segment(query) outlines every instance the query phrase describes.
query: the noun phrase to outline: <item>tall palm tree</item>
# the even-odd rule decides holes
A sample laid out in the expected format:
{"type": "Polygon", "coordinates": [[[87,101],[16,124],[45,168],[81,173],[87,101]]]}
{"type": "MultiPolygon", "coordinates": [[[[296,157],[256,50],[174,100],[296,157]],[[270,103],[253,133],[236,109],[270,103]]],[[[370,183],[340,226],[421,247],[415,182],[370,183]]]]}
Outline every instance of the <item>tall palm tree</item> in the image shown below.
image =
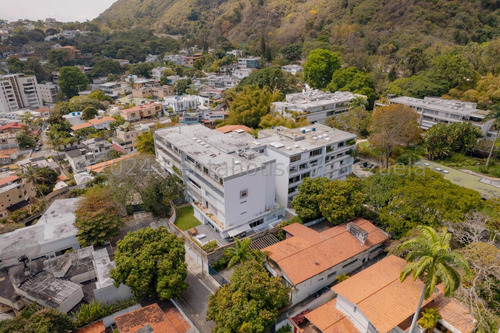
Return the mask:
{"type": "Polygon", "coordinates": [[[267,257],[267,253],[256,250],[251,249],[250,246],[252,239],[250,238],[246,238],[242,240],[235,238],[235,247],[226,249],[225,251],[231,258],[228,264],[227,268],[229,269],[235,265],[242,262],[247,261],[255,260],[260,263],[267,257]]]}
{"type": "Polygon", "coordinates": [[[448,297],[459,287],[461,278],[459,273],[454,267],[460,268],[469,273],[469,266],[467,261],[459,252],[453,251],[450,247],[451,233],[447,232],[446,228],[442,229],[438,234],[434,228],[427,226],[418,226],[419,235],[415,238],[409,240],[399,245],[397,251],[408,251],[406,261],[410,263],[404,267],[400,276],[400,280],[404,281],[411,273],[414,280],[421,277],[425,284],[409,331],[410,333],[414,330],[424,298],[429,298],[438,284],[442,282],[444,285],[444,295],[448,297]]]}
{"type": "Polygon", "coordinates": [[[496,131],[493,140],[486,164],[486,167],[490,167],[489,166],[494,150],[496,141],[498,137],[500,129],[500,104],[496,104],[490,108],[490,110],[489,114],[485,117],[483,121],[486,121],[493,120],[490,127],[495,127],[496,131]]]}
{"type": "Polygon", "coordinates": [[[45,196],[38,186],[39,181],[40,182],[41,178],[39,177],[38,168],[34,166],[30,163],[30,164],[24,167],[21,176],[25,181],[26,183],[30,183],[34,185],[36,188],[38,192],[43,198],[45,201],[45,196]]]}

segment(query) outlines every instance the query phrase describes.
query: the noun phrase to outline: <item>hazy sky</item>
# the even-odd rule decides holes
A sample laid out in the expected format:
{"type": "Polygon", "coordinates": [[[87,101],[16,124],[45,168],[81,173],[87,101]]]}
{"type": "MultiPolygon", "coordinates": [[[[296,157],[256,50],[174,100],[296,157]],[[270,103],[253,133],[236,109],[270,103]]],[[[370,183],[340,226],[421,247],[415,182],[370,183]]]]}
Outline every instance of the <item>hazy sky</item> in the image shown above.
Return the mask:
{"type": "Polygon", "coordinates": [[[55,18],[59,21],[67,22],[68,21],[81,21],[90,20],[96,17],[117,0],[0,0],[0,19],[6,19],[10,21],[15,21],[21,18],[35,20],[39,19],[43,20],[48,17],[55,18]]]}

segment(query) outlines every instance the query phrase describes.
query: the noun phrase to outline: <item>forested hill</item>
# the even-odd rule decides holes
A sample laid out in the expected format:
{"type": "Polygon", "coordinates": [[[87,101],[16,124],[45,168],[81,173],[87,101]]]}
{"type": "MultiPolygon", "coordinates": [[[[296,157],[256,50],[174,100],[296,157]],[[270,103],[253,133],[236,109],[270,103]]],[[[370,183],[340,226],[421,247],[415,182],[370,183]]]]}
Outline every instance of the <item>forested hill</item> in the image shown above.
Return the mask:
{"type": "Polygon", "coordinates": [[[393,52],[395,47],[403,47],[408,44],[432,44],[437,41],[455,43],[464,45],[471,41],[482,42],[490,40],[500,33],[499,25],[500,15],[500,0],[356,0],[146,0],[119,0],[97,18],[113,28],[145,27],[152,28],[159,32],[178,34],[208,35],[212,37],[224,36],[234,42],[250,42],[258,40],[263,34],[273,41],[280,44],[323,38],[331,43],[351,49],[360,48],[367,52],[393,52]]]}

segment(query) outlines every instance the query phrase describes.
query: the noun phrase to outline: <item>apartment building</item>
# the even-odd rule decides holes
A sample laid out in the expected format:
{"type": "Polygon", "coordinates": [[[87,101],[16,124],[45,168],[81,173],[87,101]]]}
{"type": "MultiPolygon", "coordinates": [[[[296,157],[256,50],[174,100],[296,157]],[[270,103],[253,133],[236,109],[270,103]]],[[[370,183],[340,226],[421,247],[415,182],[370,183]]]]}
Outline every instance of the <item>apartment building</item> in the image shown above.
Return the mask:
{"type": "Polygon", "coordinates": [[[348,111],[350,101],[358,97],[366,98],[366,96],[350,93],[352,92],[342,92],[338,91],[333,93],[320,91],[321,90],[305,90],[301,93],[287,94],[285,102],[278,102],[272,103],[272,112],[276,113],[289,118],[293,116],[300,118],[306,118],[308,122],[315,123],[325,123],[326,118],[340,114],[348,111]]]}
{"type": "Polygon", "coordinates": [[[9,216],[12,212],[29,204],[29,199],[36,197],[36,192],[34,186],[30,183],[25,184],[19,177],[15,175],[11,175],[0,179],[0,218],[4,218],[9,216]]]}
{"type": "Polygon", "coordinates": [[[125,109],[120,110],[120,115],[127,121],[131,122],[138,121],[142,119],[151,118],[155,116],[162,111],[162,105],[157,103],[150,103],[148,104],[135,106],[131,108],[125,109]]]}
{"type": "Polygon", "coordinates": [[[238,65],[243,68],[254,68],[258,69],[260,68],[260,64],[261,58],[259,57],[247,57],[245,58],[239,58],[238,61],[238,65]]]}
{"type": "Polygon", "coordinates": [[[19,110],[25,108],[34,109],[42,107],[43,103],[38,88],[36,78],[35,76],[26,76],[23,74],[12,74],[0,76],[0,113],[6,113],[19,110]]]}
{"type": "Polygon", "coordinates": [[[133,125],[127,122],[124,123],[116,128],[116,139],[112,139],[113,143],[117,144],[124,149],[128,151],[133,151],[137,143],[137,137],[142,134],[148,132],[150,129],[148,125],[142,124],[133,125]]]}
{"type": "Polygon", "coordinates": [[[52,83],[52,82],[48,82],[43,84],[38,84],[38,88],[40,95],[41,98],[44,103],[50,103],[48,104],[56,103],[56,96],[59,92],[59,88],[58,85],[52,83]]]}
{"type": "Polygon", "coordinates": [[[330,179],[344,179],[352,173],[352,167],[354,160],[351,153],[355,150],[356,135],[319,124],[315,124],[300,128],[292,129],[280,126],[273,129],[267,129],[259,131],[258,139],[253,142],[255,149],[276,160],[277,166],[276,189],[276,201],[283,206],[289,206],[294,197],[298,192],[298,187],[305,178],[326,177],[330,179]]]}
{"type": "Polygon", "coordinates": [[[182,95],[180,96],[169,96],[164,98],[163,104],[163,108],[164,112],[172,112],[177,113],[192,110],[197,110],[198,106],[202,104],[202,100],[199,96],[193,95],[182,95]]]}
{"type": "Polygon", "coordinates": [[[112,144],[107,141],[103,139],[88,139],[90,140],[83,141],[81,145],[70,150],[66,151],[66,156],[74,172],[80,172],[84,171],[86,167],[90,166],[108,159],[107,157],[108,153],[112,150],[112,144]]]}
{"type": "Polygon", "coordinates": [[[232,237],[243,234],[250,230],[256,230],[264,228],[272,223],[280,221],[285,209],[275,203],[276,188],[274,179],[276,167],[276,160],[252,149],[251,143],[247,137],[236,137],[232,138],[215,130],[211,130],[200,124],[195,125],[166,128],[155,131],[154,136],[157,160],[164,169],[173,174],[180,174],[184,183],[186,192],[186,198],[193,203],[195,215],[202,223],[211,226],[223,237],[232,237]]]}
{"type": "Polygon", "coordinates": [[[303,71],[303,67],[299,65],[291,64],[293,65],[288,65],[282,66],[282,70],[289,73],[293,75],[298,74],[296,73],[301,72],[303,71]]]}
{"type": "Polygon", "coordinates": [[[428,129],[434,125],[440,123],[448,124],[458,122],[471,122],[483,131],[487,137],[492,137],[496,134],[492,131],[489,131],[492,122],[481,123],[488,113],[488,111],[477,109],[477,103],[467,102],[456,100],[450,100],[433,97],[426,97],[422,99],[404,96],[389,99],[389,104],[400,104],[408,106],[414,109],[419,115],[419,126],[423,129],[428,129]]]}
{"type": "Polygon", "coordinates": [[[135,98],[145,98],[158,99],[162,99],[167,96],[172,95],[174,94],[174,90],[172,86],[165,85],[163,86],[156,86],[144,87],[136,88],[132,89],[132,97],[135,98]]]}

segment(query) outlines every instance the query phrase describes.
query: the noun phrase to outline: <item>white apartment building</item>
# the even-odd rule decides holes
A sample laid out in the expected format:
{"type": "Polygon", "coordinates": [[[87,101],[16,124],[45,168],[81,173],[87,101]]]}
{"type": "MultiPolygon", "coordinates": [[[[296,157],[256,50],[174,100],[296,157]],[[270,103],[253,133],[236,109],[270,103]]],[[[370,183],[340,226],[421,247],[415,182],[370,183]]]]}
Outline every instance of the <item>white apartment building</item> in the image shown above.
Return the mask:
{"type": "Polygon", "coordinates": [[[19,110],[25,108],[34,109],[42,107],[43,103],[37,87],[36,76],[26,76],[23,74],[10,74],[6,75],[0,76],[0,113],[6,113],[19,110]]]}
{"type": "Polygon", "coordinates": [[[488,113],[488,111],[477,109],[477,104],[475,103],[456,100],[450,100],[433,97],[426,97],[422,99],[404,96],[389,99],[389,104],[400,104],[408,106],[414,109],[419,115],[419,126],[423,129],[428,129],[438,123],[443,123],[448,124],[456,122],[465,122],[470,121],[480,128],[487,137],[492,137],[495,132],[489,131],[492,121],[483,124],[482,121],[488,113]]]}
{"type": "Polygon", "coordinates": [[[41,98],[44,103],[55,103],[56,101],[56,96],[59,92],[59,86],[50,82],[42,84],[38,84],[38,89],[41,98]]]}
{"type": "Polygon", "coordinates": [[[292,129],[280,126],[273,129],[260,130],[258,138],[253,144],[257,150],[276,160],[277,175],[276,180],[276,200],[280,205],[289,206],[294,197],[298,192],[298,187],[306,177],[326,177],[330,179],[344,179],[352,173],[352,167],[354,160],[351,153],[355,148],[356,135],[319,124],[315,124],[300,128],[292,129]]]}
{"type": "Polygon", "coordinates": [[[349,92],[342,92],[338,91],[333,93],[320,91],[321,90],[305,90],[301,93],[287,94],[285,102],[276,102],[272,104],[272,111],[286,117],[290,117],[295,116],[301,118],[306,118],[308,122],[315,123],[325,123],[326,118],[340,114],[348,111],[350,100],[360,97],[365,98],[367,97],[349,92]]]}
{"type": "Polygon", "coordinates": [[[261,58],[259,57],[248,57],[244,58],[239,58],[238,61],[238,66],[242,67],[243,68],[260,68],[260,64],[261,58]]]}
{"type": "Polygon", "coordinates": [[[154,134],[156,157],[161,166],[171,173],[181,175],[186,191],[186,198],[193,203],[195,215],[202,223],[211,226],[224,237],[232,237],[243,234],[250,230],[256,230],[266,228],[270,223],[279,222],[284,214],[284,208],[275,203],[276,189],[274,180],[276,167],[276,160],[254,150],[248,137],[228,136],[199,124],[189,126],[182,126],[157,130],[154,134]]]}
{"type": "Polygon", "coordinates": [[[192,110],[197,110],[198,106],[202,104],[202,98],[198,96],[194,95],[183,95],[179,96],[168,96],[164,98],[163,104],[163,108],[164,112],[173,112],[177,113],[192,110]]]}
{"type": "Polygon", "coordinates": [[[298,74],[296,73],[301,72],[303,71],[303,67],[299,65],[291,64],[293,65],[288,65],[282,66],[282,68],[281,69],[286,72],[290,73],[293,75],[298,74]]]}

